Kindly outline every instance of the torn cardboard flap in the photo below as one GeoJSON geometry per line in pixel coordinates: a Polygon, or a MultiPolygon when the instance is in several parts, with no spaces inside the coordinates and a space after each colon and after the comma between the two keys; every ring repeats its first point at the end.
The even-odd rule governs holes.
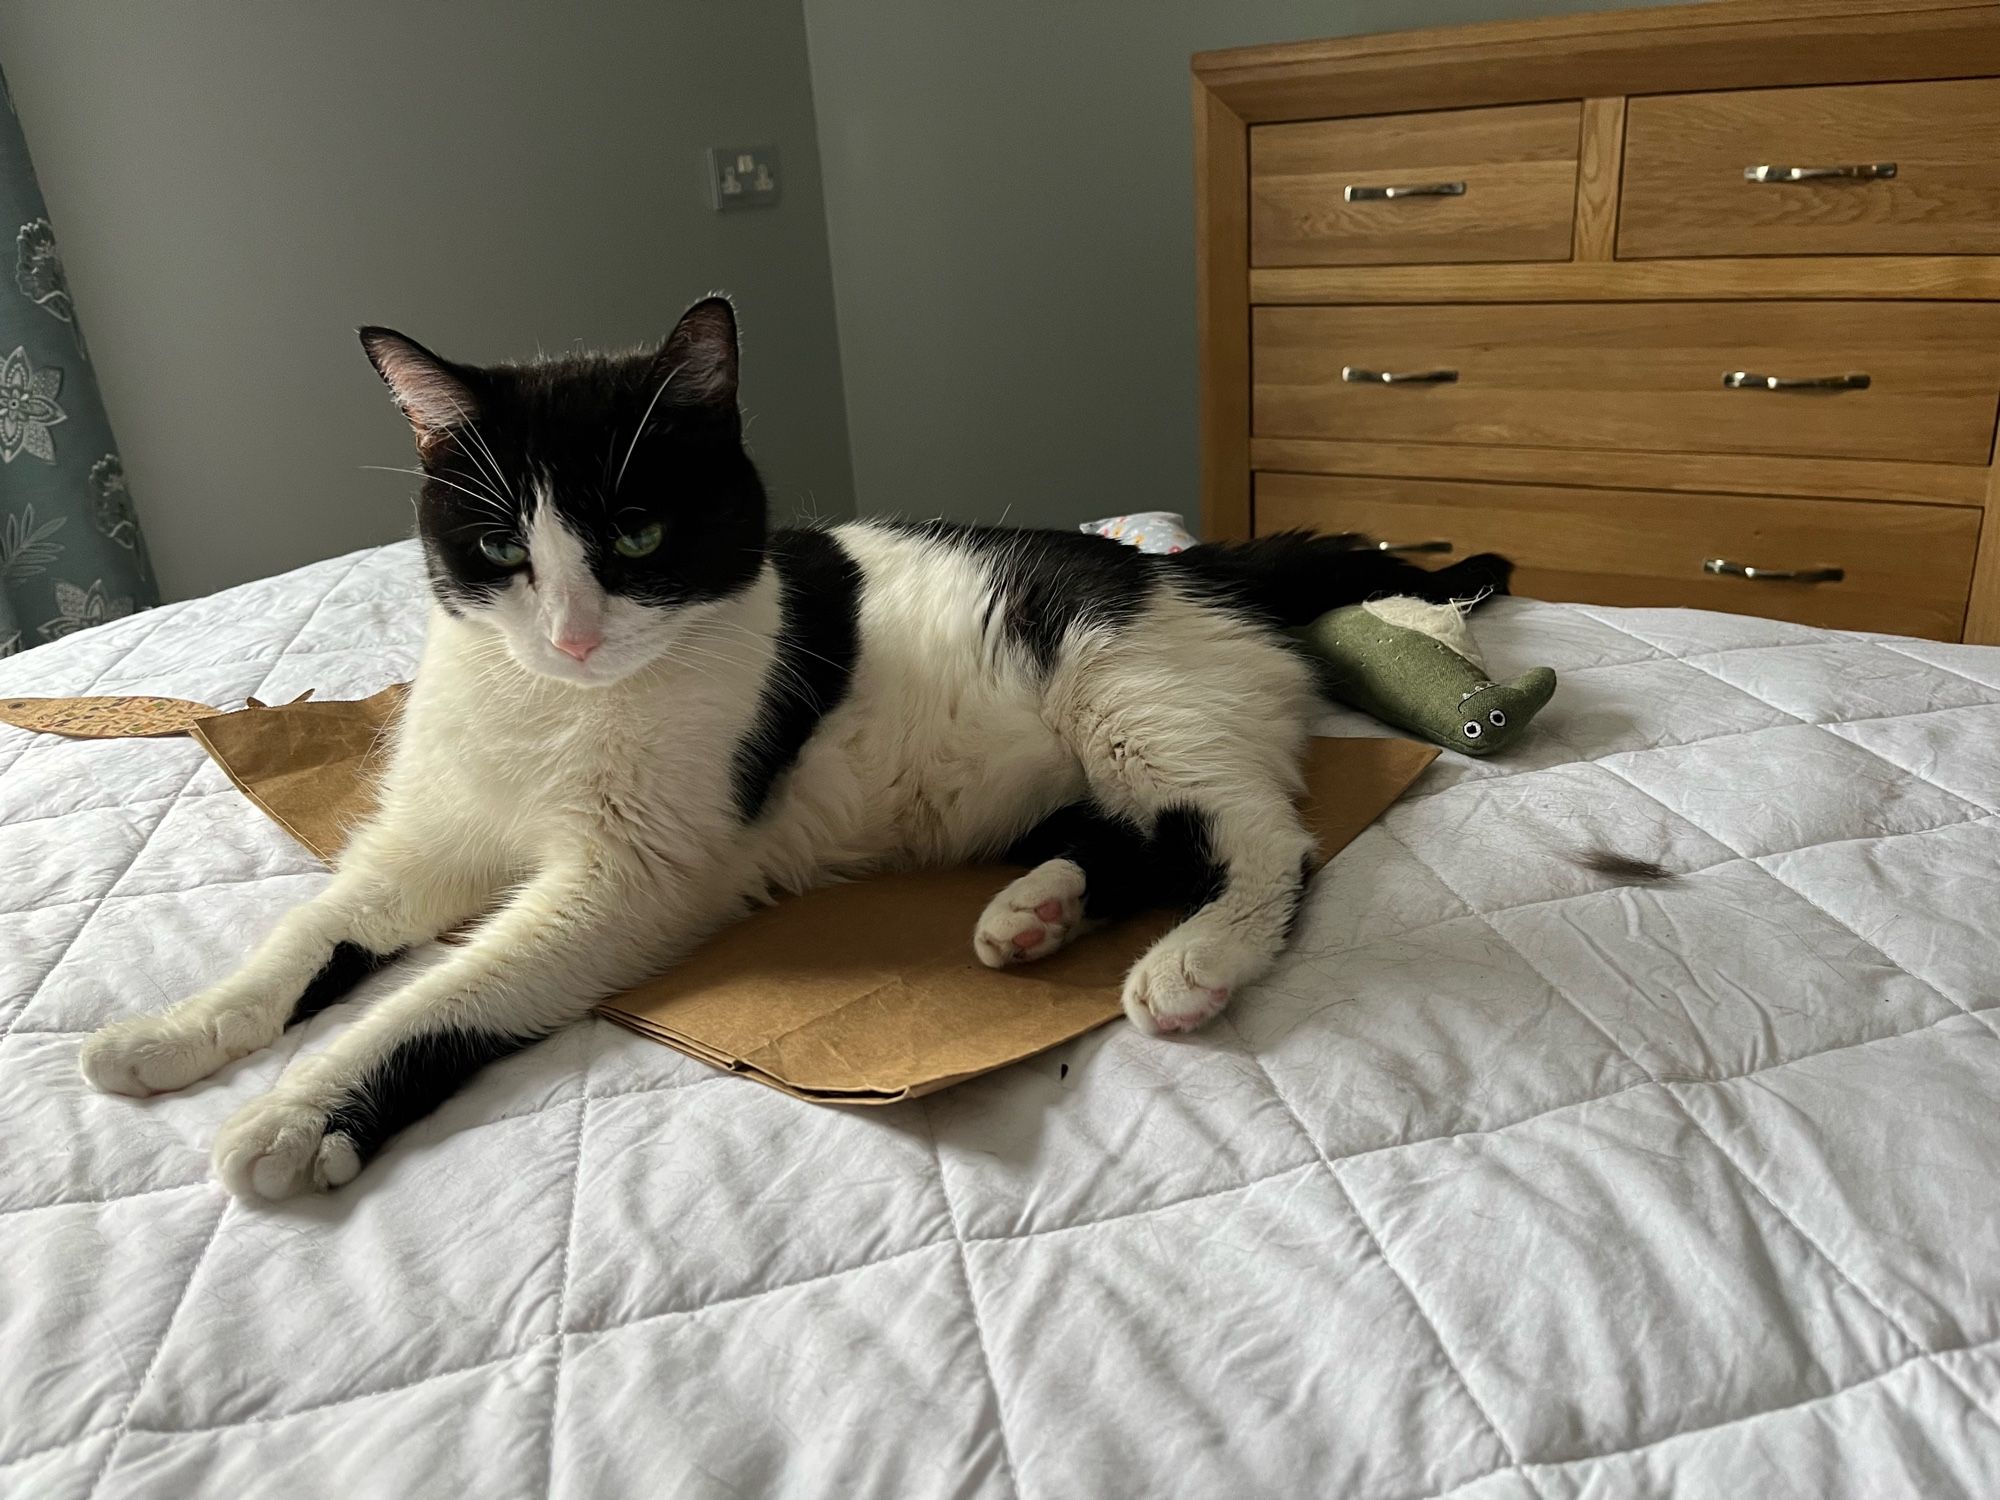
{"type": "MultiPolygon", "coordinates": [[[[1046,959],[1002,970],[986,969],[974,956],[970,935],[988,900],[1020,871],[991,865],[876,876],[783,899],[716,935],[672,970],[600,1005],[604,1016],[640,1034],[805,1100],[880,1104],[918,1096],[1044,1051],[1118,1017],[1123,974],[1174,918],[1154,913],[1085,936],[1046,959]]],[[[82,735],[191,733],[257,807],[329,863],[374,806],[376,778],[405,689],[399,684],[364,700],[303,702],[222,713],[180,700],[141,700],[157,707],[123,717],[114,700],[0,700],[0,720],[46,731],[82,735]]],[[[1438,754],[1437,748],[1399,739],[1314,739],[1308,752],[1305,815],[1323,864],[1373,822],[1438,754]]]]}
{"type": "Polygon", "coordinates": [[[297,701],[274,709],[259,706],[198,718],[189,731],[251,801],[322,860],[331,864],[351,832],[373,812],[379,775],[386,764],[390,728],[408,690],[399,683],[363,700],[297,701]]]}

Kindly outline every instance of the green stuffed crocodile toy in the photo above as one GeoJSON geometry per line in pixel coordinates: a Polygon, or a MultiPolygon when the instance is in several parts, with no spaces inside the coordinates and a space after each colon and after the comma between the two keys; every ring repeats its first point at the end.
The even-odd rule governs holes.
{"type": "Polygon", "coordinates": [[[1558,679],[1552,668],[1536,667],[1504,683],[1492,681],[1463,618],[1470,604],[1433,604],[1410,597],[1393,597],[1333,610],[1296,633],[1321,662],[1322,683],[1330,696],[1442,746],[1472,756],[1492,755],[1510,745],[1554,694],[1558,679]]]}

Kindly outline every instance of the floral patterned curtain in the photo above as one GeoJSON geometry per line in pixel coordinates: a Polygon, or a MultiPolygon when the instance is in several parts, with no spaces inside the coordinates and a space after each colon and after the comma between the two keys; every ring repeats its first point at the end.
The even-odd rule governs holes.
{"type": "Polygon", "coordinates": [[[0,75],[0,233],[14,232],[17,253],[12,289],[0,284],[0,657],[160,602],[154,578],[13,101],[0,75]]]}

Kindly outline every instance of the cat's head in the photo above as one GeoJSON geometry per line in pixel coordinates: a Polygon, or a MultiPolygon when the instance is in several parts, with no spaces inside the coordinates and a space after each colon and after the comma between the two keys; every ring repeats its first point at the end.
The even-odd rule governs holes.
{"type": "Polygon", "coordinates": [[[541,675],[591,687],[614,683],[667,654],[692,619],[751,584],[761,568],[766,526],[766,493],[742,445],[737,398],[738,349],[734,314],[726,299],[708,298],[689,309],[659,350],[623,356],[575,355],[518,365],[471,367],[443,359],[402,334],[376,326],[360,330],[363,346],[414,429],[423,479],[416,511],[432,589],[446,611],[494,630],[518,664],[541,675]]]}

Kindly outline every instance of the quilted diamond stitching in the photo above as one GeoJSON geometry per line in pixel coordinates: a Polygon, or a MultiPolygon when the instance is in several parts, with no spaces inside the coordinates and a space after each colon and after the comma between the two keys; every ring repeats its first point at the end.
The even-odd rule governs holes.
{"type": "MultiPolygon", "coordinates": [[[[16,1021],[30,1009],[50,979],[74,951],[102,908],[104,900],[116,895],[118,887],[136,866],[150,844],[152,837],[165,819],[164,810],[149,826],[147,834],[98,904],[73,936],[69,944],[44,974],[41,981],[9,1020],[6,1028],[0,1030],[0,1038],[4,1037],[16,1021]]],[[[292,637],[294,641],[301,637],[317,617],[320,609],[333,594],[372,554],[365,553],[358,556],[338,583],[334,585],[306,615],[292,637]]],[[[185,792],[206,764],[197,759],[175,797],[175,801],[185,792]]],[[[149,631],[138,641],[133,643],[119,659],[121,663],[130,657],[133,651],[157,634],[160,625],[155,624],[154,629],[149,631]]],[[[257,696],[276,668],[275,662],[249,696],[257,696]]],[[[100,673],[92,682],[101,681],[109,673],[100,673]]],[[[284,657],[281,650],[279,660],[284,657]]]]}
{"type": "MultiPolygon", "coordinates": [[[[1838,1262],[1817,1238],[1808,1232],[1748,1171],[1714,1136],[1692,1112],[1688,1110],[1676,1091],[1679,1088],[1707,1088],[1728,1079],[1678,1080],[1671,1085],[1653,1075],[1639,1059],[1633,1057],[1611,1033],[1605,1030],[1589,1012],[1575,1003],[1565,987],[1557,983],[1503,931],[1494,926],[1495,934],[1519,955],[1531,968],[1535,968],[1559,995],[1596,1027],[1613,1047],[1624,1053],[1633,1066],[1648,1074],[1648,1082],[1633,1086],[1637,1088],[1655,1088],[1665,1097],[1671,1100],[1680,1114],[1710,1145],[1739,1181],[1782,1220],[1832,1273],[1839,1283],[1845,1286],[1866,1304],[1897,1338],[1909,1352],[1909,1357],[1887,1370],[1878,1372],[1877,1379],[1920,1359],[1928,1359],[1939,1368],[1941,1374],[1966,1396],[1973,1409],[1986,1416],[1995,1429],[2000,1431],[2000,1421],[1985,1411],[1977,1395],[1956,1371],[1942,1364],[1937,1357],[1943,1354],[1961,1351],[1945,1350],[1926,1350],[1902,1320],[1896,1316],[1846,1270],[1838,1262]]],[[[1856,939],[1878,955],[1892,968],[1896,967],[1880,949],[1814,902],[1802,892],[1780,880],[1780,884],[1846,931],[1852,933],[1856,939]]],[[[1754,1074],[1769,1071],[1775,1068],[1791,1066],[1839,1049],[1820,1049],[1804,1057],[1790,1059],[1767,1068],[1751,1070],[1754,1074]]],[[[1897,1033],[1891,1036],[1871,1038],[1850,1045],[1866,1045],[1870,1042],[1894,1040],[1913,1033],[1897,1033]]],[[[1928,989],[1950,1004],[1958,1005],[1954,998],[1937,990],[1935,986],[1926,985],[1928,989]]],[[[1412,849],[1412,855],[1421,860],[1423,855],[1412,849]]],[[[1959,1006],[1960,1014],[1974,1014],[1959,1006]]],[[[1671,814],[1673,810],[1660,803],[1663,810],[1671,814]]],[[[1446,878],[1442,872],[1434,870],[1441,880],[1446,878]]],[[[1649,797],[1644,788],[1636,788],[1649,797]]],[[[1593,1457],[1605,1457],[1611,1455],[1593,1455],[1593,1457]]],[[[1942,1020],[1951,1020],[1955,1017],[1946,1017],[1942,1020]]],[[[1943,1024],[1941,1020],[1930,1025],[1943,1024]]],[[[1929,1026],[1917,1030],[1929,1030],[1929,1026]]],[[[1598,1102],[1593,1099],[1585,1103],[1598,1102]]],[[[1516,1468],[1520,1466],[1516,1457],[1516,1468]]],[[[1464,1384],[1463,1374],[1459,1377],[1464,1384]]]]}
{"type": "MultiPolygon", "coordinates": [[[[1634,1088],[1656,1088],[1673,1101],[1677,1109],[1696,1131],[1704,1137],[1741,1181],[1787,1223],[1844,1285],[1866,1302],[1912,1353],[1912,1358],[1927,1353],[1900,1319],[1895,1318],[1875,1297],[1858,1284],[1850,1274],[1843,1269],[1816,1239],[1811,1235],[1779,1204],[1762,1187],[1684,1105],[1675,1092],[1675,1087],[1689,1088],[1710,1087],[1727,1079],[1676,1080],[1675,1086],[1670,1086],[1656,1076],[1639,1059],[1632,1057],[1613,1034],[1606,1030],[1590,1012],[1576,1003],[1565,987],[1550,976],[1505,932],[1482,914],[1482,918],[1501,940],[1509,946],[1526,963],[1544,978],[1545,982],[1605,1037],[1606,1041],[1626,1056],[1633,1066],[1647,1075],[1648,1082],[1632,1086],[1634,1088]]],[[[1857,941],[1881,958],[1889,968],[1898,967],[1881,950],[1846,923],[1842,922],[1804,893],[1773,875],[1774,880],[1842,929],[1852,934],[1857,941]]],[[[1612,773],[1654,802],[1669,816],[1680,817],[1679,813],[1662,802],[1644,787],[1632,782],[1614,767],[1606,766],[1612,773]]],[[[1963,1014],[1971,1014],[1952,997],[1941,992],[1935,986],[1925,985],[1929,990],[1947,1003],[1953,1005],[1963,1014]]],[[[1774,1064],[1769,1068],[1753,1069],[1752,1073],[1769,1071],[1773,1068],[1789,1066],[1808,1059],[1802,1056],[1774,1064]]],[[[1432,873],[1449,886],[1450,880],[1446,872],[1431,865],[1432,873]]],[[[1412,848],[1405,842],[1404,846],[1413,857],[1427,864],[1421,852],[1412,848]]],[[[1850,1045],[1864,1045],[1872,1041],[1891,1040],[1895,1037],[1876,1037],[1850,1045]]],[[[1818,1049],[1806,1057],[1819,1057],[1834,1049],[1818,1049]]],[[[1967,1389],[1967,1396],[1978,1406],[1977,1397],[1967,1389]]],[[[1957,1384],[1963,1385],[1955,1376],[1948,1376],[1957,1384]]],[[[1912,1033],[1895,1033],[1896,1038],[1912,1033]]],[[[1932,829],[1919,832],[1936,832],[1932,829]]]]}
{"type": "MultiPolygon", "coordinates": [[[[1851,934],[1859,942],[1883,961],[1887,967],[1901,970],[1900,966],[1877,945],[1793,884],[1786,881],[1764,862],[1780,857],[1774,853],[1756,857],[1752,862],[1774,881],[1842,930],[1851,934]]],[[[1913,975],[1921,983],[1933,993],[1965,1014],[1977,1014],[1951,995],[1913,975]]],[[[1965,819],[1956,824],[1941,825],[1937,828],[1911,831],[1899,836],[1916,837],[1938,832],[1943,828],[1983,821],[1991,814],[1982,813],[1977,816],[1965,819]]],[[[1644,788],[1630,782],[1644,795],[1651,796],[1644,788]]],[[[1613,775],[1620,774],[1613,768],[1613,775]]]]}
{"type": "Polygon", "coordinates": [[[133,1434],[171,1438],[203,1436],[220,1432],[259,1427],[398,1394],[443,1380],[511,1363],[546,1347],[552,1341],[544,1336],[517,1350],[472,1363],[432,1371],[412,1379],[307,1405],[201,1426],[175,1427],[132,1425],[123,1429],[133,1434]]]}
{"type": "MultiPolygon", "coordinates": [[[[1506,1467],[1521,1470],[1520,1456],[1495,1422],[1486,1403],[1475,1392],[1427,1307],[1403,1272],[1391,1260],[1374,1226],[1370,1223],[1335,1166],[1254,1049],[1250,1053],[1262,1072],[1265,1084],[1284,1107],[1297,1131],[1314,1151],[1344,1203],[1360,1227],[1372,1254],[1379,1260],[1402,1291],[1448,1367],[1458,1387],[1507,1461],[1506,1467]]],[[[1236,1020],[1225,1011],[1223,1020],[1233,1028],[1236,1020]]],[[[1529,1478],[1539,1494],[1541,1487],[1529,1478]]]]}
{"type": "Polygon", "coordinates": [[[129,1429],[130,1416],[158,1364],[173,1330],[186,1307],[189,1295],[200,1272],[216,1242],[223,1222],[227,1219],[234,1205],[226,1201],[220,1205],[202,1250],[193,1262],[173,1309],[165,1323],[148,1361],[134,1385],[113,1429],[113,1438],[87,1492],[94,1497],[113,1466],[117,1452],[129,1429]]]}
{"type": "Polygon", "coordinates": [[[937,1188],[943,1200],[954,1246],[955,1257],[973,1328],[986,1384],[993,1401],[997,1434],[1004,1470],[1013,1494],[1018,1498],[1022,1491],[1007,1431],[1003,1397],[995,1372],[977,1291],[974,1285],[966,1244],[945,1172],[942,1152],[927,1100],[923,1105],[927,1126],[930,1130],[937,1188]]]}
{"type": "Polygon", "coordinates": [[[574,1245],[584,1154],[591,1097],[587,1088],[577,1102],[577,1126],[575,1151],[569,1176],[569,1202],[565,1218],[565,1229],[557,1275],[557,1298],[554,1323],[554,1341],[558,1352],[544,1439],[546,1458],[544,1491],[552,1490],[556,1473],[556,1447],[564,1365],[562,1354],[567,1332],[567,1305],[569,1285],[569,1271],[574,1245]]]}
{"type": "Polygon", "coordinates": [[[1633,1454],[1783,1413],[1831,1403],[1854,1392],[1882,1383],[1910,1366],[1923,1363],[1935,1364],[1945,1355],[1973,1353],[2000,1348],[2000,1338],[1953,1349],[1917,1353],[1862,1380],[1782,1406],[1750,1412],[1729,1420],[1672,1433],[1624,1448],[1567,1459],[1557,1463],[1533,1466],[1546,1471],[1573,1469],[1633,1454]]]}
{"type": "Polygon", "coordinates": [[[1977,1395],[1950,1365],[1934,1357],[1943,1351],[1926,1350],[1905,1322],[1841,1265],[1819,1239],[1808,1231],[1748,1170],[1683,1103],[1672,1088],[1665,1091],[1696,1131],[1704,1137],[1734,1172],[1769,1208],[1783,1219],[1839,1281],[1868,1304],[1914,1356],[1929,1356],[1934,1367],[1966,1396],[1973,1410],[1982,1413],[2000,1436],[2000,1421],[1986,1413],[1977,1395]]]}
{"type": "MultiPolygon", "coordinates": [[[[517,1360],[528,1357],[537,1349],[546,1349],[553,1344],[556,1354],[558,1383],[565,1344],[571,1340],[586,1340],[611,1329],[571,1330],[566,1327],[568,1315],[564,1304],[570,1279],[567,1267],[567,1251],[563,1250],[563,1263],[558,1272],[559,1297],[555,1328],[553,1332],[523,1349],[453,1371],[432,1372],[416,1379],[345,1397],[338,1402],[324,1406],[299,1408],[271,1416],[248,1419],[245,1423],[226,1423],[214,1428],[170,1429],[158,1429],[146,1427],[132,1427],[127,1423],[121,1423],[117,1429],[100,1427],[87,1431],[50,1448],[34,1450],[26,1456],[35,1456],[61,1448],[78,1446],[102,1439],[106,1434],[115,1430],[122,1437],[125,1431],[157,1433],[172,1435],[182,1432],[207,1432],[240,1425],[251,1425],[259,1422],[284,1420],[335,1405],[343,1405],[356,1401],[391,1395],[466,1370],[496,1369],[517,1360]]],[[[650,1321],[651,1317],[698,1316],[714,1308],[727,1305],[731,1302],[747,1300],[792,1287],[851,1274],[933,1249],[941,1242],[934,1242],[868,1260],[859,1265],[842,1267],[804,1281],[782,1285],[760,1286],[742,1297],[707,1303],[684,1309],[673,1309],[635,1321],[639,1322],[650,1321]]],[[[1376,1151],[1360,1152],[1333,1159],[1322,1151],[1294,1109],[1265,1070],[1268,1084],[1274,1095],[1292,1116],[1294,1125],[1312,1147],[1317,1160],[1286,1168],[1255,1180],[1261,1182],[1292,1173],[1310,1174],[1315,1165],[1324,1165],[1332,1176],[1364,1229],[1372,1241],[1375,1237],[1352,1198],[1351,1194],[1347,1194],[1335,1163],[1348,1161],[1360,1156],[1375,1155],[1376,1151]]],[[[535,1114],[564,1109],[573,1104],[578,1108],[578,1134],[575,1159],[571,1171],[571,1202],[567,1223],[573,1237],[579,1206],[576,1201],[577,1178],[581,1171],[583,1152],[586,1148],[584,1139],[593,1101],[599,1097],[614,1097],[591,1095],[586,1087],[584,1098],[566,1100],[529,1113],[535,1114]]],[[[1717,652],[1686,652],[1676,653],[1662,648],[1656,643],[1647,641],[1643,636],[1617,622],[1585,611],[1601,624],[1626,636],[1638,643],[1644,652],[1642,659],[1665,659],[1686,661],[1695,656],[1712,656],[1730,652],[1766,650],[1769,646],[1757,644],[1726,647],[1717,652]]],[[[1142,1214],[1153,1213],[1174,1205],[1154,1203],[1127,1213],[1099,1220],[1032,1228],[1019,1235],[999,1236],[970,1236],[970,1242],[983,1243],[992,1238],[1010,1238],[1031,1239],[1039,1236],[1077,1232],[1088,1233],[1099,1226],[1142,1214]]],[[[951,1200],[949,1190],[945,1185],[941,1156],[938,1160],[938,1180],[945,1199],[952,1226],[955,1251],[960,1263],[969,1316],[977,1316],[977,1295],[972,1283],[969,1263],[966,1256],[966,1246],[969,1240],[961,1231],[955,1205],[951,1200]]],[[[1573,1460],[1561,1465],[1547,1466],[1508,1464],[1499,1466],[1486,1475],[1476,1476],[1465,1483],[1474,1483],[1511,1473],[1519,1473],[1524,1481],[1541,1490],[1541,1474],[1558,1468],[1567,1469],[1573,1464],[1586,1464],[1616,1455],[1611,1454],[1573,1460]]],[[[347,579],[353,577],[367,565],[367,573],[386,576],[396,569],[406,570],[401,562],[384,554],[364,554],[358,558],[349,560],[347,579]]],[[[154,1350],[148,1372],[157,1364],[173,1323],[180,1319],[195,1273],[216,1239],[216,1232],[211,1232],[181,1292],[181,1300],[174,1310],[167,1333],[163,1333],[160,1344],[154,1350]]],[[[1377,1242],[1374,1249],[1417,1307],[1418,1316],[1435,1331],[1435,1322],[1423,1310],[1416,1289],[1389,1264],[1387,1256],[1377,1242]]],[[[313,648],[301,649],[286,649],[270,665],[270,671],[276,671],[279,663],[295,663],[308,657],[322,655],[331,656],[340,654],[340,648],[329,648],[324,651],[313,648]]],[[[1832,1400],[1848,1391],[1857,1389],[1884,1378],[1914,1361],[1908,1360],[1864,1381],[1855,1382],[1841,1390],[1814,1397],[1796,1404],[1802,1406],[1809,1405],[1816,1401],[1832,1400]]],[[[987,1377],[993,1390],[996,1411],[1004,1399],[999,1371],[994,1369],[983,1331],[979,1340],[987,1368],[987,1377]]],[[[725,1080],[717,1077],[663,1085],[650,1086],[623,1091],[627,1094],[641,1094],[653,1092],[665,1092],[673,1088],[690,1087],[696,1083],[725,1080]]],[[[1255,1182],[1239,1182],[1213,1192],[1206,1192],[1176,1202],[1188,1202],[1203,1198],[1222,1197],[1231,1193],[1240,1193],[1255,1185],[1255,1182]]],[[[1780,1067],[1788,1067],[1812,1057],[1821,1057],[1841,1048],[1822,1048],[1805,1056],[1770,1065],[1765,1068],[1751,1069],[1748,1073],[1757,1073],[1780,1067]]],[[[548,1457],[551,1474],[556,1470],[553,1444],[553,1425],[555,1418],[555,1396],[552,1391],[547,1397],[550,1403],[551,1442],[548,1457]]],[[[107,1452],[97,1474],[98,1481],[115,1466],[115,1443],[107,1452]]],[[[1375,1149],[1384,1152],[1397,1152],[1419,1143],[1415,1140],[1405,1140],[1375,1149]]],[[[120,657],[117,661],[107,662],[99,672],[98,681],[110,680],[107,674],[113,672],[124,658],[120,657]]],[[[1877,1040],[1888,1040],[1915,1033],[1903,1032],[1889,1037],[1867,1038],[1846,1045],[1855,1047],[1868,1045],[1877,1040]]],[[[1817,909],[1824,910],[1791,883],[1780,881],[1783,886],[1817,909]]],[[[1543,1115],[1593,1102],[1589,1100],[1580,1100],[1570,1104],[1561,1105],[1528,1118],[1539,1118],[1543,1115]]],[[[1465,1384],[1462,1373],[1453,1369],[1469,1400],[1476,1409],[1479,1405],[1470,1387],[1465,1384]]],[[[1557,905],[1570,898],[1558,897],[1549,900],[1524,902],[1522,906],[1557,905]]],[[[1492,1128],[1495,1134],[1515,1129],[1527,1121],[1517,1120],[1492,1128]]],[[[1667,1086],[1648,1081],[1630,1085],[1630,1089],[1663,1088],[1667,1086]]],[[[1986,1012],[1974,1011],[1984,1025],[1993,1026],[1993,1017],[1986,1012]]],[[[1945,995],[1944,999],[1958,1011],[1963,1012],[1965,1008],[1953,996],[1945,995]]],[[[127,657],[136,649],[140,642],[136,640],[123,643],[127,657]]],[[[134,1403],[147,1381],[143,1376],[138,1386],[134,1387],[131,1399],[134,1403]]],[[[113,1201],[135,1195],[119,1194],[100,1200],[77,1200],[81,1202],[113,1201]]],[[[1519,908],[1511,907],[1500,907],[1484,915],[1489,917],[1519,908]]],[[[32,1000],[24,1003],[10,1020],[17,1022],[32,1000]]],[[[1667,1438],[1657,1439],[1654,1443],[1670,1441],[1693,1434],[1679,1433],[1667,1438]]],[[[152,620],[147,635],[161,627],[165,620],[152,620]]],[[[1697,1087],[1705,1087],[1727,1079],[1703,1079],[1697,1087]]],[[[1829,919],[1834,921],[1845,930],[1853,931],[1849,925],[1826,913],[1829,919]]],[[[1612,1097],[1629,1089],[1618,1089],[1595,1097],[1600,1098],[1612,1097]]],[[[93,908],[93,914],[100,909],[111,893],[107,892],[105,897],[98,898],[98,905],[93,908]]],[[[1911,832],[1901,837],[1920,838],[1926,836],[1926,832],[1911,832]]],[[[1439,1349],[1444,1358],[1449,1362],[1450,1356],[1440,1341],[1439,1349]]],[[[1908,768],[1894,767],[1898,775],[1910,775],[1908,768]]],[[[156,1193],[182,1190],[170,1187],[150,1190],[156,1193]]],[[[1639,1450],[1656,1444],[1644,1444],[1632,1450],[1620,1450],[1620,1454],[1639,1450]]],[[[1839,1266],[1828,1261],[1835,1273],[1845,1275],[1839,1266]]],[[[1750,1414],[1736,1420],[1745,1421],[1754,1419],[1757,1414],[1750,1414]]],[[[1008,1459],[1010,1480],[1013,1478],[1011,1454],[1008,1459]]],[[[620,1328],[631,1326],[631,1322],[622,1322],[614,1326],[620,1328]]],[[[321,604],[325,604],[332,590],[321,597],[321,604]]],[[[1735,1425],[1733,1421],[1713,1425],[1717,1427],[1735,1425]]],[[[1496,1427],[1493,1432],[1496,1442],[1500,1441],[1500,1435],[1496,1427]]],[[[1991,1345],[1968,1346],[1981,1351],[1991,1345]]],[[[1880,644],[1894,650],[1893,643],[1885,641],[1880,644]]],[[[44,983],[54,966],[41,977],[44,983]]],[[[67,956],[69,949],[65,949],[63,956],[58,958],[57,963],[67,956]]],[[[1958,1351],[1938,1351],[1937,1356],[1958,1351]]],[[[1563,993],[1561,985],[1555,985],[1556,992],[1563,993]]],[[[1488,1427],[1492,1429],[1491,1417],[1486,1417],[1488,1427]]],[[[1732,1161],[1731,1166],[1741,1175],[1741,1171],[1732,1161]]],[[[72,938],[70,948],[76,947],[76,939],[72,938]]],[[[219,1231],[222,1215],[218,1215],[217,1223],[219,1231]]],[[[1001,1437],[1004,1446],[1006,1433],[1002,1430],[1001,1437]]],[[[1730,1076],[1739,1077],[1750,1075],[1745,1073],[1730,1076]]],[[[1576,749],[1575,745],[1568,745],[1564,748],[1576,749]]],[[[31,1027],[27,1034],[36,1034],[31,1027]]],[[[933,1140],[934,1158],[937,1150],[933,1140]]],[[[1589,760],[1585,754],[1579,760],[1589,760]]],[[[1438,791],[1426,795],[1441,795],[1438,791]]],[[[1504,1441],[1500,1451],[1506,1451],[1504,1441]]],[[[1467,1134],[1490,1133],[1482,1131],[1467,1134]]],[[[1918,1356],[1935,1358],[1936,1355],[1918,1356]]],[[[131,1413],[128,1403],[127,1417],[131,1413]]]]}
{"type": "MultiPolygon", "coordinates": [[[[139,1379],[135,1384],[117,1425],[115,1435],[91,1484],[89,1494],[94,1497],[114,1463],[128,1427],[130,1415],[158,1363],[202,1265],[213,1248],[223,1223],[227,1218],[231,1205],[226,1204],[218,1214],[202,1250],[191,1266],[187,1282],[183,1286],[180,1298],[168,1320],[139,1379]]],[[[44,975],[41,983],[16,1017],[25,1012],[46,985],[48,979],[76,948],[78,942],[91,923],[87,918],[63,953],[44,975]]],[[[336,583],[308,613],[292,637],[294,641],[303,635],[317,617],[320,609],[340,585],[336,583]]],[[[121,882],[137,863],[146,846],[143,842],[118,878],[121,882]]],[[[370,554],[363,554],[352,563],[341,581],[349,579],[370,554]]],[[[192,782],[200,767],[199,763],[191,772],[183,789],[192,782]]],[[[164,819],[164,815],[152,825],[146,842],[164,819]]],[[[92,918],[103,909],[101,903],[92,911],[92,918]]],[[[115,893],[118,882],[114,882],[107,895],[115,893]]],[[[270,672],[259,682],[268,681],[270,672]]],[[[153,632],[148,632],[146,639],[151,639],[153,632]]],[[[127,657],[132,653],[128,648],[127,657]]]]}

